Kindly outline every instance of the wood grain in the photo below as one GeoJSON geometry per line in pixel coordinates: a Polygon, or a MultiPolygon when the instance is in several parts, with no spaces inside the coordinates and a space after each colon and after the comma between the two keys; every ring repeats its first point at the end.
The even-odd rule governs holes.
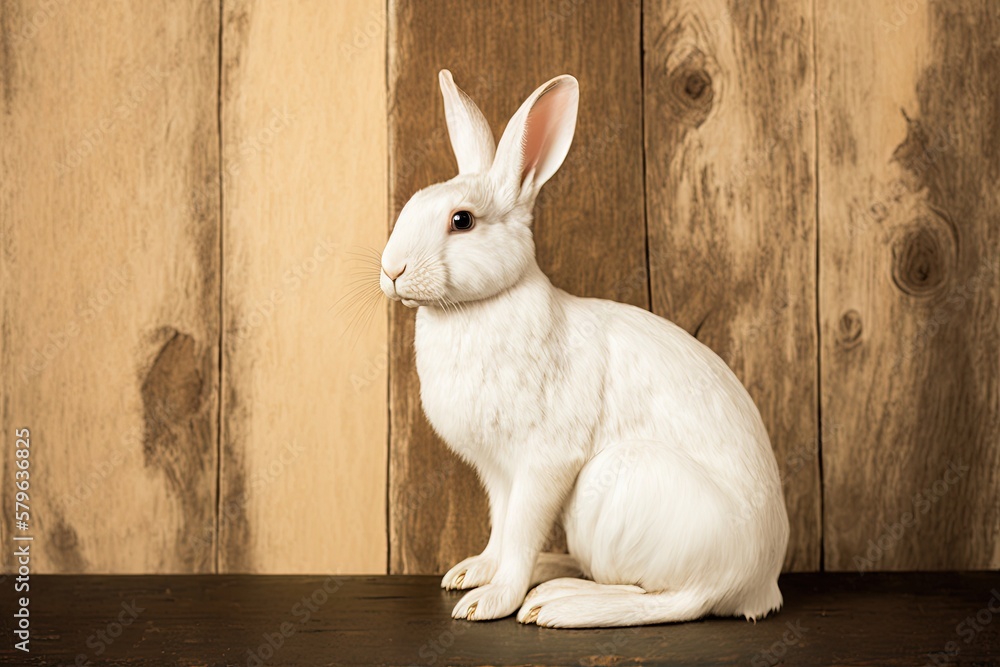
{"type": "Polygon", "coordinates": [[[837,438],[823,442],[826,565],[835,571],[1000,567],[1000,241],[1000,132],[1000,5],[974,0],[901,3],[895,8],[851,0],[818,33],[819,88],[830,92],[820,114],[820,244],[823,416],[840,427],[837,438]]]}
{"type": "MultiPolygon", "coordinates": [[[[780,579],[786,605],[778,614],[753,624],[737,619],[710,619],[700,622],[628,628],[554,630],[519,624],[513,618],[487,623],[456,622],[449,615],[459,593],[441,591],[436,577],[175,576],[171,577],[41,577],[32,580],[33,592],[47,606],[33,623],[31,654],[16,656],[10,641],[0,645],[0,663],[26,665],[74,664],[82,653],[94,664],[247,665],[559,665],[676,664],[709,667],[725,665],[825,667],[837,666],[993,665],[1000,650],[1000,628],[995,611],[1000,603],[1000,577],[995,573],[900,573],[896,574],[790,574],[780,579]],[[127,623],[108,644],[97,633],[117,622],[122,612],[127,623]]],[[[10,636],[9,621],[5,614],[1,625],[10,636]]]]}
{"type": "Polygon", "coordinates": [[[288,4],[230,0],[224,2],[223,47],[224,316],[223,433],[220,570],[224,572],[322,572],[385,573],[387,549],[385,507],[387,439],[386,308],[382,293],[352,295],[352,286],[364,279],[377,292],[377,261],[354,261],[381,250],[386,238],[385,7],[380,0],[346,3],[315,1],[288,4]],[[355,304],[353,296],[372,299],[355,304]]]}
{"type": "MultiPolygon", "coordinates": [[[[645,265],[641,137],[640,15],[638,2],[606,3],[597,0],[495,3],[393,0],[389,4],[389,97],[390,211],[392,220],[412,193],[424,186],[452,177],[457,170],[448,143],[436,74],[441,68],[451,69],[457,83],[478,103],[497,136],[517,107],[538,85],[558,74],[571,73],[581,81],[581,104],[575,143],[559,174],[545,187],[538,200],[535,225],[539,262],[556,285],[577,294],[606,297],[648,307],[645,265]]],[[[393,304],[390,320],[390,573],[438,573],[485,546],[489,529],[485,497],[475,476],[435,437],[422,412],[413,356],[413,313],[393,304]]]]}
{"type": "Polygon", "coordinates": [[[766,423],[780,468],[792,533],[784,567],[791,570],[816,570],[820,564],[821,508],[818,444],[815,244],[816,240],[812,17],[810,3],[790,0],[749,3],[716,0],[705,2],[662,0],[644,4],[645,82],[645,157],[652,306],[655,312],[676,322],[716,351],[734,370],[751,393],[766,423]]]}
{"type": "MultiPolygon", "coordinates": [[[[191,2],[102,3],[5,2],[0,13],[0,71],[3,109],[0,148],[0,218],[3,222],[0,279],[2,422],[5,481],[14,479],[12,435],[16,427],[32,429],[33,572],[211,572],[215,565],[214,529],[202,540],[200,528],[214,525],[216,499],[219,221],[218,210],[217,58],[218,8],[214,3],[191,2]]],[[[3,493],[3,528],[10,531],[14,494],[3,493]]],[[[12,550],[4,550],[4,568],[13,566],[12,550]]]]}
{"type": "MultiPolygon", "coordinates": [[[[713,347],[741,377],[763,413],[781,469],[793,530],[785,569],[881,570],[1000,567],[1000,131],[1000,8],[985,0],[846,1],[835,8],[805,0],[556,0],[491,3],[434,0],[268,3],[249,1],[155,3],[7,1],[0,12],[0,422],[5,438],[23,426],[32,430],[37,572],[385,572],[404,573],[436,573],[484,547],[489,529],[484,496],[473,473],[446,450],[424,419],[413,361],[413,313],[372,293],[386,226],[415,190],[455,174],[435,75],[446,67],[480,105],[498,135],[520,102],[540,83],[565,71],[578,77],[583,92],[575,147],[539,199],[536,228],[539,261],[557,286],[653,308],[713,347]]],[[[13,507],[5,493],[0,530],[9,535],[13,507]]],[[[10,440],[0,452],[5,479],[13,478],[10,440]]]]}

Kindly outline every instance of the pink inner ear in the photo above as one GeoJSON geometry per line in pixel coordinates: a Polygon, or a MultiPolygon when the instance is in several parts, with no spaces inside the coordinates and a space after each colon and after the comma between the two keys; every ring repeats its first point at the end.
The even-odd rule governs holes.
{"type": "Polygon", "coordinates": [[[565,86],[557,85],[549,91],[545,93],[536,101],[528,115],[525,132],[524,149],[524,165],[522,173],[522,178],[534,169],[537,173],[539,165],[544,162],[552,147],[553,142],[558,140],[558,133],[557,128],[560,120],[564,115],[572,97],[566,93],[565,86]]]}

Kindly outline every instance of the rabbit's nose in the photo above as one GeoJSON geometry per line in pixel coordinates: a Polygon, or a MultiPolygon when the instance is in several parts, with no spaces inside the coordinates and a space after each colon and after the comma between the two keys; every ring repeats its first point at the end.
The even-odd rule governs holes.
{"type": "Polygon", "coordinates": [[[400,275],[402,275],[406,268],[406,264],[404,263],[401,268],[395,269],[384,266],[382,268],[383,271],[390,280],[394,282],[397,280],[400,275]]]}

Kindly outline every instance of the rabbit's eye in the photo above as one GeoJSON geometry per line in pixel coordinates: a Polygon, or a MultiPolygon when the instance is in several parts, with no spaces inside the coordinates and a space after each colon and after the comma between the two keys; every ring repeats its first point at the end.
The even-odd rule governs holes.
{"type": "Polygon", "coordinates": [[[471,213],[467,211],[458,211],[452,215],[451,222],[451,231],[468,231],[474,227],[475,221],[471,213]]]}

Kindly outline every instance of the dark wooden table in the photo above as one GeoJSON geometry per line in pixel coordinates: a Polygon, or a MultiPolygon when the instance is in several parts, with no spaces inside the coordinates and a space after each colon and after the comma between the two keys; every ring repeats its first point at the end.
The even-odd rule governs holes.
{"type": "Polygon", "coordinates": [[[781,580],[787,606],[777,615],[755,624],[736,619],[713,619],[686,624],[603,630],[553,630],[517,624],[513,619],[476,624],[451,620],[449,613],[459,594],[441,591],[435,577],[196,576],[32,576],[30,596],[31,654],[12,650],[12,581],[4,582],[3,640],[0,663],[14,665],[327,665],[380,664],[403,665],[613,665],[634,663],[704,665],[1000,665],[1000,573],[984,573],[787,575],[781,580]]]}

